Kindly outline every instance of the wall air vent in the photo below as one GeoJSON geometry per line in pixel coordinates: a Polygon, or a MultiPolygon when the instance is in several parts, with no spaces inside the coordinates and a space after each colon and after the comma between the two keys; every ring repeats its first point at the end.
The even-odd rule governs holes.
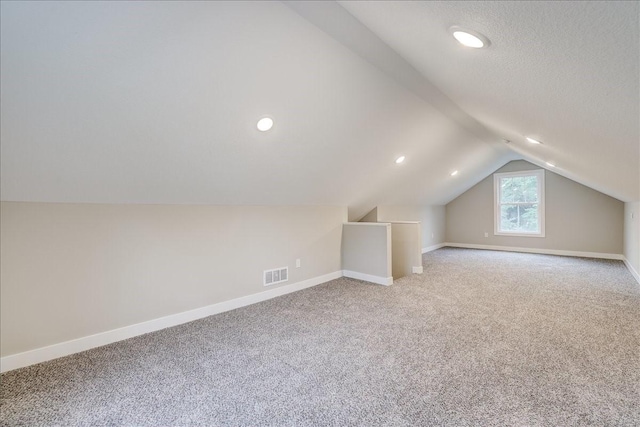
{"type": "Polygon", "coordinates": [[[263,275],[264,281],[263,280],[264,286],[269,286],[287,281],[288,279],[288,267],[284,267],[271,270],[265,270],[263,275]]]}

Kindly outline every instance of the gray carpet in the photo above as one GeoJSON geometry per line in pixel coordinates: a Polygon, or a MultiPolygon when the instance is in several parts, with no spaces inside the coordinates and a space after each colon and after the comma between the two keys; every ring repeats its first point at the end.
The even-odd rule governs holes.
{"type": "Polygon", "coordinates": [[[640,425],[640,288],[621,262],[562,257],[446,248],[423,255],[425,273],[398,280],[391,288],[343,278],[259,304],[1,375],[1,425],[71,425],[344,426],[509,426],[640,425]]]}

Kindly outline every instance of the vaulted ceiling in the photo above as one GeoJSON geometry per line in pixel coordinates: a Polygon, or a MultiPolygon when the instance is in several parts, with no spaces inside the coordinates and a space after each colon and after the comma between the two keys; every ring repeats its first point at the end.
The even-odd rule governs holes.
{"type": "Polygon", "coordinates": [[[339,3],[402,56],[466,112],[495,134],[511,141],[511,148],[526,157],[543,162],[552,162],[565,174],[599,190],[624,200],[638,200],[640,193],[640,74],[640,35],[639,31],[640,3],[636,1],[477,2],[459,1],[391,2],[343,2],[339,3]],[[478,31],[491,40],[489,49],[477,50],[461,47],[446,30],[453,24],[478,31]],[[525,135],[544,142],[543,146],[533,146],[525,140],[525,135]]]}
{"type": "Polygon", "coordinates": [[[330,204],[350,206],[350,217],[357,218],[378,204],[445,204],[509,160],[524,158],[544,167],[546,161],[556,162],[555,171],[625,201],[640,200],[639,69],[638,2],[174,2],[1,2],[1,196],[4,201],[279,205],[330,204]],[[475,51],[459,46],[447,30],[456,23],[486,34],[492,46],[475,51]],[[276,121],[272,131],[258,132],[255,122],[265,115],[276,121]],[[527,145],[524,135],[541,138],[542,146],[527,145]],[[401,154],[407,157],[403,164],[394,164],[401,154]]]}

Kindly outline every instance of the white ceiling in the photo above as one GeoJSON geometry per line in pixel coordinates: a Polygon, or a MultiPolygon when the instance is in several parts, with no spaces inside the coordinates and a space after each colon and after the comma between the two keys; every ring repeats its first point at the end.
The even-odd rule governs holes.
{"type": "Polygon", "coordinates": [[[385,1],[346,2],[338,2],[408,61],[466,112],[496,134],[512,141],[513,149],[527,157],[540,162],[551,161],[557,165],[561,173],[625,201],[640,200],[640,104],[639,89],[640,39],[639,26],[640,2],[587,1],[519,2],[424,1],[413,2],[385,1]],[[488,49],[477,50],[461,47],[447,32],[453,24],[483,33],[492,42],[488,49]],[[524,140],[526,134],[544,142],[544,146],[533,146],[524,140]]]}
{"type": "Polygon", "coordinates": [[[356,19],[334,3],[318,3],[319,13],[332,18],[323,25],[303,11],[275,2],[1,2],[1,200],[60,202],[208,204],[348,204],[353,219],[379,204],[445,204],[509,160],[522,157],[535,161],[556,160],[560,172],[623,200],[639,200],[638,95],[637,6],[573,6],[588,12],[565,15],[562,19],[546,16],[558,6],[526,5],[458,4],[356,2],[343,4],[356,19]],[[578,54],[574,39],[561,43],[548,38],[562,20],[575,31],[592,25],[598,12],[605,37],[578,54]],[[445,32],[449,24],[471,25],[488,36],[493,44],[487,51],[462,51],[445,32]],[[537,23],[540,40],[523,36],[518,25],[501,21],[518,18],[529,27],[537,23]],[[274,129],[263,134],[254,129],[256,121],[266,114],[276,119],[274,129]],[[535,149],[521,142],[523,133],[539,136],[546,144],[535,149]],[[506,28],[518,35],[515,43],[497,28],[506,28]],[[620,41],[619,33],[635,35],[635,41],[620,41]],[[513,140],[514,151],[500,141],[502,136],[513,140]],[[408,158],[402,166],[393,162],[400,154],[408,158]],[[573,47],[562,56],[562,44],[573,47]],[[448,173],[461,170],[455,178],[448,173]]]}

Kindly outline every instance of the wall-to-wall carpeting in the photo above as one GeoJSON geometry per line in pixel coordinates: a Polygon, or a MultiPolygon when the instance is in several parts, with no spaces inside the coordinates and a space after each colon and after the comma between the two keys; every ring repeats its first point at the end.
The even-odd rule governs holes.
{"type": "Polygon", "coordinates": [[[240,426],[383,425],[387,426],[468,425],[640,425],[640,289],[622,262],[528,254],[446,248],[423,255],[425,274],[402,278],[389,288],[345,278],[259,304],[1,375],[0,425],[199,425],[240,426]]]}

